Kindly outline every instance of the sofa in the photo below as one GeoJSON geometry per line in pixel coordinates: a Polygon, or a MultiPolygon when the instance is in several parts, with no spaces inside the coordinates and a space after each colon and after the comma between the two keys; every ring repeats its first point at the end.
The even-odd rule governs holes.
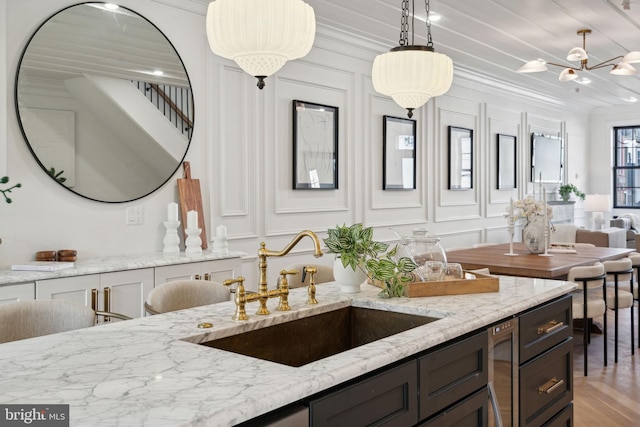
{"type": "Polygon", "coordinates": [[[625,214],[610,220],[610,227],[617,227],[625,230],[626,236],[626,247],[634,249],[640,252],[640,218],[636,218],[637,216],[633,214],[625,214]]]}
{"type": "Polygon", "coordinates": [[[601,247],[608,247],[627,248],[627,234],[625,229],[613,227],[601,230],[592,230],[580,227],[574,224],[554,224],[551,232],[550,239],[550,243],[589,243],[601,247]]]}

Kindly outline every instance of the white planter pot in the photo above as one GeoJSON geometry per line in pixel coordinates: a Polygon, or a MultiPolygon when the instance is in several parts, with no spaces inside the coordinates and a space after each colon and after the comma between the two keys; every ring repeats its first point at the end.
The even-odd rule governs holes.
{"type": "Polygon", "coordinates": [[[341,259],[336,258],[334,262],[333,271],[335,280],[340,286],[341,293],[356,293],[360,292],[361,284],[365,282],[367,277],[365,273],[362,269],[358,268],[354,271],[350,266],[343,267],[341,259]]]}

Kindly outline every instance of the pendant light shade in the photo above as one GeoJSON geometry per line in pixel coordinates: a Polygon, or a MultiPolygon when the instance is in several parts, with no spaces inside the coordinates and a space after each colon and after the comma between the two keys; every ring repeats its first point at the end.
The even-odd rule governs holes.
{"type": "Polygon", "coordinates": [[[377,56],[373,62],[372,79],[374,88],[377,92],[391,97],[399,105],[409,110],[409,117],[413,116],[411,111],[422,106],[432,97],[439,96],[447,92],[452,84],[453,74],[453,65],[451,60],[448,56],[431,51],[425,50],[396,48],[389,52],[377,56]]]}
{"type": "Polygon", "coordinates": [[[574,80],[578,78],[578,75],[575,70],[574,70],[570,68],[565,68],[559,75],[559,79],[561,82],[565,82],[574,80]]]}
{"type": "Polygon", "coordinates": [[[448,91],[451,86],[453,77],[453,63],[449,57],[434,51],[431,33],[430,11],[429,0],[425,2],[426,9],[427,45],[423,46],[413,44],[413,22],[415,18],[415,9],[412,1],[412,12],[409,11],[409,0],[402,1],[401,30],[399,46],[393,48],[388,52],[377,56],[373,62],[372,73],[372,82],[375,90],[381,94],[389,96],[399,105],[408,110],[408,117],[413,117],[413,110],[420,107],[433,97],[442,95],[448,91]],[[411,26],[411,42],[409,42],[409,30],[411,26]]]}
{"type": "Polygon", "coordinates": [[[313,44],[316,30],[315,15],[312,7],[301,0],[215,0],[209,4],[206,20],[206,32],[211,49],[216,55],[233,60],[247,73],[258,78],[258,86],[261,90],[264,86],[264,79],[278,71],[287,61],[304,57],[310,50],[313,44]]]}
{"type": "Polygon", "coordinates": [[[588,55],[586,51],[582,48],[578,47],[575,47],[570,50],[567,57],[567,60],[572,61],[579,61],[586,60],[588,59],[588,55]]]}
{"type": "Polygon", "coordinates": [[[519,73],[529,73],[545,71],[547,70],[545,63],[539,60],[534,60],[526,63],[520,67],[517,71],[519,73]]]}
{"type": "Polygon", "coordinates": [[[617,64],[616,64],[612,70],[611,69],[610,74],[616,75],[620,75],[624,76],[633,75],[637,74],[637,70],[631,65],[627,63],[621,62],[617,64]]]}

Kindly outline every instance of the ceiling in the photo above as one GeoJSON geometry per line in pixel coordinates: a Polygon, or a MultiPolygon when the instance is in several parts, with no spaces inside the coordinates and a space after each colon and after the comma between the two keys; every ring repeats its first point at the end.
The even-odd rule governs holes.
{"type": "MultiPolygon", "coordinates": [[[[587,109],[632,104],[625,100],[633,96],[640,100],[640,73],[632,76],[616,76],[609,74],[610,68],[578,73],[592,81],[589,85],[582,85],[575,82],[559,82],[558,75],[562,68],[550,66],[548,71],[540,73],[519,74],[514,71],[527,61],[541,58],[554,63],[573,65],[565,59],[570,48],[583,45],[577,30],[585,28],[593,30],[586,43],[590,66],[634,50],[640,51],[640,0],[431,0],[431,11],[442,16],[441,20],[432,24],[432,34],[435,50],[452,58],[455,70],[454,85],[456,76],[468,78],[482,85],[496,88],[509,86],[532,97],[559,105],[574,106],[587,109]],[[623,3],[629,3],[630,10],[623,10],[623,3]]],[[[304,0],[313,7],[319,24],[361,35],[384,48],[398,46],[401,0],[304,0]]],[[[423,23],[416,24],[416,44],[425,44],[426,30],[423,23]]],[[[416,0],[416,16],[425,18],[425,6],[423,1],[416,0]]],[[[636,68],[640,71],[640,64],[635,64],[636,68]]]]}

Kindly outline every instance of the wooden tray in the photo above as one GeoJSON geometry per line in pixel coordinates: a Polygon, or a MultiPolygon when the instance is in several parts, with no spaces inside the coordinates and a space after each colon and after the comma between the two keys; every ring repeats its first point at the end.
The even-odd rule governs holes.
{"type": "MultiPolygon", "coordinates": [[[[405,297],[421,297],[451,295],[494,292],[499,291],[499,279],[493,276],[470,272],[464,272],[475,275],[476,279],[468,279],[448,280],[424,282],[412,282],[405,284],[404,293],[405,297]]],[[[381,283],[377,281],[373,283],[375,286],[382,287],[381,283]]]]}

